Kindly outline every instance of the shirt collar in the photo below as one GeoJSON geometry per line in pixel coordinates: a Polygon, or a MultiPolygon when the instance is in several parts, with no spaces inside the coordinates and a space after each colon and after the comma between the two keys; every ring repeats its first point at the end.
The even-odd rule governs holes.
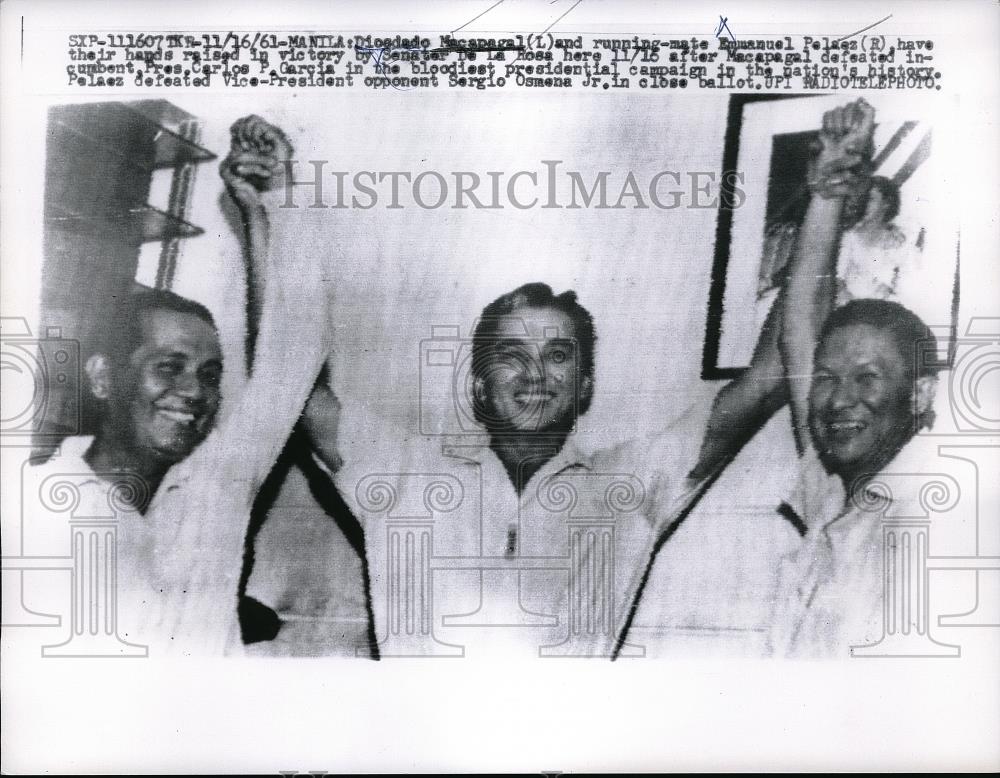
{"type": "Polygon", "coordinates": [[[922,504],[922,495],[932,477],[936,475],[933,471],[937,457],[934,437],[917,435],[912,438],[889,464],[866,484],[863,499],[870,501],[859,505],[858,513],[876,512],[890,518],[901,518],[913,512],[909,509],[922,504]]]}
{"type": "Polygon", "coordinates": [[[61,441],[57,450],[44,465],[57,468],[62,471],[75,474],[92,474],[95,481],[99,479],[84,457],[94,440],[94,436],[82,435],[67,437],[61,441]]]}
{"type": "Polygon", "coordinates": [[[792,491],[784,501],[809,529],[825,528],[848,521],[896,514],[898,507],[919,501],[919,496],[927,481],[920,476],[926,473],[931,453],[925,436],[915,436],[900,451],[897,456],[866,484],[861,494],[845,508],[845,490],[841,477],[827,472],[814,449],[810,448],[800,461],[798,477],[792,491]]]}
{"type": "MultiPolygon", "coordinates": [[[[91,435],[69,436],[61,441],[57,452],[43,464],[54,467],[64,472],[76,474],[89,474],[92,478],[88,478],[80,483],[104,483],[85,460],[85,455],[93,443],[95,437],[91,435]]],[[[191,466],[187,464],[192,460],[194,452],[189,456],[169,469],[158,491],[166,491],[188,480],[191,474],[191,466]]]]}
{"type": "MultiPolygon", "coordinates": [[[[446,456],[458,457],[482,465],[490,461],[500,462],[497,456],[490,446],[489,436],[485,435],[479,436],[456,436],[446,439],[442,446],[442,453],[446,456]]],[[[575,435],[570,435],[556,454],[544,464],[538,472],[546,475],[558,473],[570,467],[579,467],[591,469],[592,453],[579,443],[575,435]]]]}

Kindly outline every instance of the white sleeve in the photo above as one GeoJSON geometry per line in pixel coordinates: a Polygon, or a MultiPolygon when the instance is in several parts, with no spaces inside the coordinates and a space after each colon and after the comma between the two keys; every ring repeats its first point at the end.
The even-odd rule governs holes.
{"type": "Polygon", "coordinates": [[[663,528],[671,523],[675,514],[685,506],[687,500],[698,493],[705,480],[716,474],[694,481],[688,477],[698,463],[701,449],[716,397],[714,393],[694,402],[664,430],[648,438],[644,461],[650,484],[652,502],[650,519],[653,526],[663,528]]]}
{"type": "Polygon", "coordinates": [[[159,580],[163,590],[162,621],[175,641],[181,634],[202,645],[208,639],[211,653],[225,640],[231,645],[238,584],[243,562],[245,537],[252,504],[263,481],[274,464],[302,410],[328,350],[328,307],[321,263],[324,257],[305,250],[286,236],[298,212],[270,210],[272,226],[264,302],[257,339],[253,374],[223,421],[188,460],[180,464],[161,487],[146,518],[156,527],[159,580]]]}

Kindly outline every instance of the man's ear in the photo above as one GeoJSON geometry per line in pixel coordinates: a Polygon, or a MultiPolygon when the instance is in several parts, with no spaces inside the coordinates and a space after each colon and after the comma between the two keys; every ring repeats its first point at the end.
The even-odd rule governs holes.
{"type": "Polygon", "coordinates": [[[914,409],[915,417],[919,419],[925,417],[932,411],[936,393],[937,383],[937,378],[934,376],[922,376],[916,380],[914,399],[914,409]]]}
{"type": "Polygon", "coordinates": [[[105,400],[110,397],[111,389],[111,361],[106,355],[99,353],[91,356],[87,359],[84,368],[88,378],[88,382],[91,392],[95,398],[105,400]]]}
{"type": "Polygon", "coordinates": [[[580,381],[580,392],[579,403],[584,406],[591,398],[593,390],[593,378],[589,375],[584,375],[580,381]]]}
{"type": "Polygon", "coordinates": [[[480,376],[474,377],[472,388],[473,398],[476,403],[483,403],[486,399],[486,393],[485,380],[480,376]]]}

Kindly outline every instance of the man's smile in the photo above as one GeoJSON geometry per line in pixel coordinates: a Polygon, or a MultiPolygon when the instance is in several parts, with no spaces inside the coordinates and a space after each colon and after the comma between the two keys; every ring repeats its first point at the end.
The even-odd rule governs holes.
{"type": "Polygon", "coordinates": [[[169,420],[174,423],[190,426],[194,426],[196,422],[200,420],[202,414],[166,406],[156,406],[157,414],[169,420]]]}
{"type": "Polygon", "coordinates": [[[515,392],[514,397],[515,402],[521,405],[531,405],[549,402],[556,397],[556,393],[549,390],[527,390],[515,392]]]}
{"type": "Polygon", "coordinates": [[[849,418],[845,419],[823,419],[823,429],[827,438],[836,443],[844,443],[848,442],[868,429],[868,423],[862,420],[849,418]]]}

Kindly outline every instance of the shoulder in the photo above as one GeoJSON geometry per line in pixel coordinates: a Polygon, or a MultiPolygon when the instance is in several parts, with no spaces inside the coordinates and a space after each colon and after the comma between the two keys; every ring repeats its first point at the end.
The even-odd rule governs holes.
{"type": "Polygon", "coordinates": [[[699,397],[664,426],[645,430],[640,434],[612,446],[595,450],[591,456],[593,461],[630,461],[638,465],[645,462],[653,469],[673,469],[672,464],[690,460],[690,466],[694,466],[706,430],[716,396],[715,392],[699,397]]]}
{"type": "Polygon", "coordinates": [[[353,500],[356,490],[374,478],[378,480],[392,479],[405,475],[450,472],[456,465],[456,459],[443,456],[441,438],[423,435],[377,415],[356,412],[346,417],[338,436],[338,446],[344,464],[333,476],[333,481],[345,499],[353,500]]]}
{"type": "Polygon", "coordinates": [[[94,436],[88,435],[77,435],[64,438],[49,458],[32,466],[33,469],[40,471],[47,468],[63,466],[67,464],[78,465],[82,463],[89,469],[84,460],[84,456],[94,441],[94,436]]]}
{"type": "Polygon", "coordinates": [[[61,475],[71,479],[77,485],[93,480],[97,481],[97,475],[83,457],[93,442],[93,436],[72,436],[63,440],[56,451],[45,461],[35,464],[25,464],[23,478],[26,483],[40,484],[43,480],[56,475],[61,475]]]}
{"type": "Polygon", "coordinates": [[[632,476],[641,483],[648,502],[646,512],[649,519],[654,522],[664,520],[683,510],[697,498],[705,483],[704,479],[694,480],[689,475],[697,463],[714,396],[695,401],[663,429],[633,438],[613,447],[597,451],[590,458],[591,469],[608,473],[612,472],[632,476]]]}
{"type": "Polygon", "coordinates": [[[892,461],[873,478],[868,487],[873,505],[878,506],[880,501],[889,503],[876,508],[890,518],[901,518],[926,515],[930,503],[938,503],[939,509],[950,503],[957,492],[956,485],[949,475],[941,473],[937,439],[929,435],[916,435],[906,444],[892,461]]]}
{"type": "Polygon", "coordinates": [[[844,489],[839,477],[827,471],[811,443],[799,459],[795,482],[784,502],[803,523],[807,532],[817,529],[837,516],[843,504],[844,498],[844,489]]]}

